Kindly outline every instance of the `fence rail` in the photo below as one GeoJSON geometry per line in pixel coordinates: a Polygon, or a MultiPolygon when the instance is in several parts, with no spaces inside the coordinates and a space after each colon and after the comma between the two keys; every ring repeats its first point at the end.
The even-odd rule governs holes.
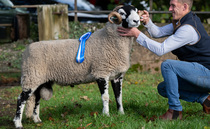
{"type": "MultiPolygon", "coordinates": [[[[108,14],[112,11],[108,10],[94,11],[83,11],[76,10],[72,11],[67,11],[70,13],[75,13],[74,18],[74,19],[76,22],[78,18],[77,13],[82,13],[97,14],[108,14]]],[[[169,11],[148,11],[150,15],[151,14],[171,14],[171,12],[169,11]]],[[[193,13],[198,14],[206,14],[204,15],[210,14],[210,11],[192,11],[193,13]]]]}
{"type": "MultiPolygon", "coordinates": [[[[70,13],[84,13],[99,14],[103,14],[101,13],[105,14],[108,14],[112,11],[108,10],[94,11],[83,11],[75,10],[73,11],[67,11],[70,13]]],[[[168,11],[147,11],[151,14],[169,14],[172,12],[168,11]]],[[[210,14],[210,11],[191,11],[194,12],[196,14],[210,14]]]]}
{"type": "MultiPolygon", "coordinates": [[[[147,11],[151,14],[170,14],[172,12],[168,11],[147,11]]],[[[198,14],[210,14],[210,11],[192,11],[193,13],[198,14]]]]}

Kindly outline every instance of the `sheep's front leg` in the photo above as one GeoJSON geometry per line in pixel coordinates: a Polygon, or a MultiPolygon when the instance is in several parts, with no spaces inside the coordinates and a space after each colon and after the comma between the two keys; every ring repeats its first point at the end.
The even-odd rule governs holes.
{"type": "Polygon", "coordinates": [[[123,78],[124,74],[122,74],[117,78],[115,78],[115,79],[111,81],[112,87],[114,92],[117,105],[117,110],[118,108],[119,113],[124,114],[124,111],[122,101],[122,86],[123,78]]]}
{"type": "Polygon", "coordinates": [[[97,80],[97,81],[100,91],[103,103],[103,114],[107,115],[108,117],[109,115],[109,97],[108,88],[109,86],[108,79],[102,78],[98,79],[97,80]]]}

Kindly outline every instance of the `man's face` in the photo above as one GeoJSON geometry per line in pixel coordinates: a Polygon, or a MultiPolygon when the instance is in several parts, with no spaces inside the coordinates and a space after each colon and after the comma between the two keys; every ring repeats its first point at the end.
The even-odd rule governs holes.
{"type": "Polygon", "coordinates": [[[184,4],[183,4],[179,2],[177,1],[179,0],[170,0],[170,4],[169,11],[171,11],[172,12],[173,20],[178,20],[184,16],[184,4]]]}

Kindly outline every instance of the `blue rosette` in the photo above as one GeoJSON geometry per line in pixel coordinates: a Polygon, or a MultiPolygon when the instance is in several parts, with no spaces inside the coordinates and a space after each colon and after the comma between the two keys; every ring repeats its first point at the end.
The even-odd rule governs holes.
{"type": "Polygon", "coordinates": [[[86,32],[88,33],[83,34],[79,39],[80,44],[78,50],[76,58],[76,62],[78,63],[82,63],[84,60],[85,47],[85,43],[88,38],[89,38],[92,33],[90,32],[86,32]]]}

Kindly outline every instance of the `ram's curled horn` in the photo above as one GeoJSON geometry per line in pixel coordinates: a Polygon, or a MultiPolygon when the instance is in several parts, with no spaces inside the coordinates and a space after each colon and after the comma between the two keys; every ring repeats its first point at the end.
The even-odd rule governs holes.
{"type": "Polygon", "coordinates": [[[119,8],[123,7],[123,5],[119,5],[112,10],[117,12],[119,8]]]}
{"type": "Polygon", "coordinates": [[[114,11],[112,11],[108,16],[108,20],[110,23],[121,24],[122,20],[122,19],[119,13],[114,11]]]}
{"type": "Polygon", "coordinates": [[[117,12],[119,8],[123,7],[123,5],[118,5],[118,6],[114,8],[112,12],[108,15],[108,20],[110,23],[121,24],[122,20],[122,19],[119,13],[117,12]]]}

